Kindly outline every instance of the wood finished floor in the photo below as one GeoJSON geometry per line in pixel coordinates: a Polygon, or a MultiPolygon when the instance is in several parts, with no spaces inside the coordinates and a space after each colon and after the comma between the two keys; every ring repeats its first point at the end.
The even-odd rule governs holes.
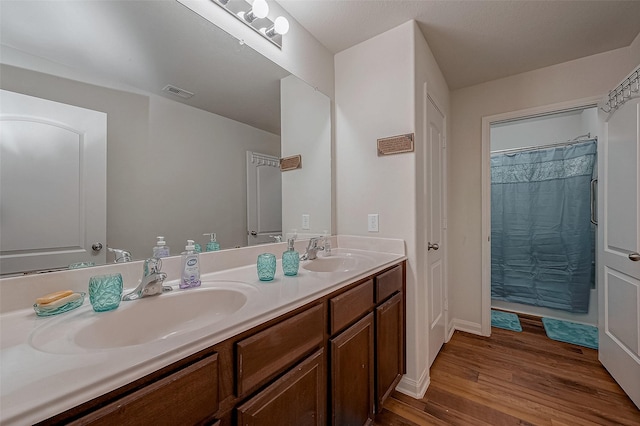
{"type": "Polygon", "coordinates": [[[640,412],[597,360],[597,350],[554,341],[546,337],[540,318],[520,316],[523,332],[519,333],[492,327],[492,335],[488,338],[457,331],[449,342],[442,348],[431,369],[431,381],[425,396],[419,401],[395,391],[384,405],[384,410],[376,416],[374,424],[380,426],[421,425],[603,425],[640,425],[640,412]]]}

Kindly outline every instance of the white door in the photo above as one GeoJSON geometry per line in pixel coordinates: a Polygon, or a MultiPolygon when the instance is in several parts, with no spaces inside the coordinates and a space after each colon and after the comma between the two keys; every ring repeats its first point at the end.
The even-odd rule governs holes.
{"type": "Polygon", "coordinates": [[[600,141],[599,151],[599,242],[598,253],[599,269],[599,359],[605,367],[639,408],[640,406],[640,253],[640,145],[640,98],[627,102],[615,112],[603,118],[603,136],[600,141]]]}
{"type": "Polygon", "coordinates": [[[445,340],[446,318],[445,302],[446,294],[445,283],[444,246],[444,237],[443,226],[444,220],[443,165],[445,137],[444,138],[445,118],[429,96],[426,96],[426,138],[424,184],[427,192],[426,197],[426,236],[427,240],[426,263],[426,273],[429,332],[429,366],[434,361],[445,340]]]}
{"type": "Polygon", "coordinates": [[[99,112],[8,91],[0,90],[0,272],[4,274],[65,267],[72,263],[83,262],[106,263],[106,114],[99,112]]]}
{"type": "Polygon", "coordinates": [[[247,151],[247,234],[248,245],[276,242],[272,236],[282,234],[282,207],[281,174],[279,161],[278,157],[247,151]]]}

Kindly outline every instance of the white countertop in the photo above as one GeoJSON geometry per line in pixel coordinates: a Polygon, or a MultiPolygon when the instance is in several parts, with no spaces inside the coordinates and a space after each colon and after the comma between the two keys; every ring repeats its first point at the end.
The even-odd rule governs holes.
{"type": "MultiPolygon", "coordinates": [[[[174,291],[150,298],[121,303],[117,311],[95,314],[88,300],[78,309],[52,317],[41,318],[36,316],[30,305],[22,309],[8,310],[0,316],[0,425],[31,424],[48,418],[118,388],[168,365],[317,299],[361,278],[371,275],[405,259],[403,242],[397,240],[369,239],[361,237],[333,237],[335,242],[350,243],[349,252],[363,255],[372,260],[364,268],[346,272],[313,272],[300,268],[298,276],[284,277],[279,259],[275,280],[263,283],[257,279],[255,264],[202,274],[202,286],[196,289],[177,290],[177,279],[165,283],[174,286],[174,291]],[[247,301],[239,310],[222,320],[209,325],[203,321],[202,326],[176,332],[147,343],[108,349],[88,349],[75,346],[71,334],[75,323],[93,321],[125,309],[133,310],[157,297],[179,297],[180,293],[205,291],[216,287],[237,288],[247,295],[247,301]],[[62,337],[41,344],[38,337],[52,330],[62,337]],[[371,247],[375,250],[360,250],[371,247]]],[[[274,244],[260,250],[280,253],[282,245],[274,244]]],[[[255,247],[244,252],[250,259],[254,259],[255,247]]],[[[3,298],[10,287],[5,284],[1,287],[3,298]]],[[[343,243],[340,249],[334,249],[336,254],[347,251],[343,243]]],[[[126,329],[117,332],[127,333],[126,329]]]]}

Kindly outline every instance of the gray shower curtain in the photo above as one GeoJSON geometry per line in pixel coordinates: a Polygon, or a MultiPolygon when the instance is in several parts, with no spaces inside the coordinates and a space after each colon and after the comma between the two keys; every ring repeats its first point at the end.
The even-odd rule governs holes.
{"type": "Polygon", "coordinates": [[[596,140],[567,146],[514,153],[492,154],[491,159],[491,298],[582,313],[588,312],[590,290],[594,279],[594,254],[595,230],[590,221],[590,184],[596,159],[596,140]]]}

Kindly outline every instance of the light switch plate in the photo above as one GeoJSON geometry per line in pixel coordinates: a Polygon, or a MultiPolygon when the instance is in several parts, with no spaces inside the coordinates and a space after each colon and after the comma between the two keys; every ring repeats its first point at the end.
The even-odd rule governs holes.
{"type": "Polygon", "coordinates": [[[302,229],[305,230],[309,230],[310,228],[310,215],[308,214],[303,214],[302,217],[302,229]]]}
{"type": "Polygon", "coordinates": [[[379,232],[379,215],[377,214],[369,214],[368,217],[368,231],[371,232],[379,232]]]}

